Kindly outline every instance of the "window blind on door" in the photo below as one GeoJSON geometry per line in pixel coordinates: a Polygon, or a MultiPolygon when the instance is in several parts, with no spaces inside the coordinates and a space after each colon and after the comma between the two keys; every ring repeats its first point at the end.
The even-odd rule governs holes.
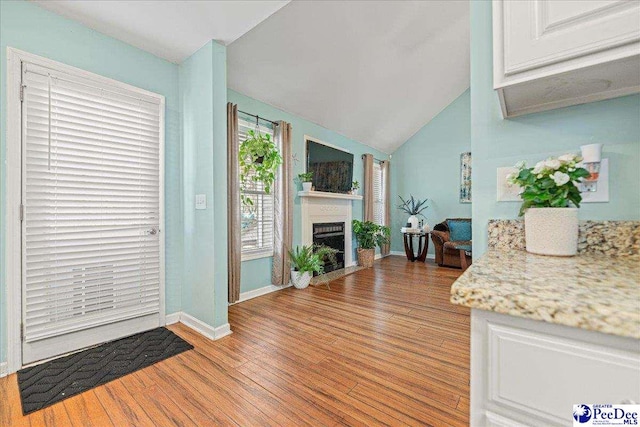
{"type": "Polygon", "coordinates": [[[119,87],[115,87],[23,62],[23,213],[23,306],[24,340],[29,342],[159,312],[160,302],[160,244],[157,234],[160,218],[160,137],[161,105],[159,99],[119,87]]]}

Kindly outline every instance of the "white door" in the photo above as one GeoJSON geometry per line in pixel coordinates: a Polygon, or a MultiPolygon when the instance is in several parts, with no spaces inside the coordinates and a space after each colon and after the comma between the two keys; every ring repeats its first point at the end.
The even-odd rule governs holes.
{"type": "Polygon", "coordinates": [[[164,101],[162,97],[79,71],[22,61],[22,363],[27,364],[160,326],[161,320],[162,241],[160,237],[162,180],[162,132],[164,101]]]}

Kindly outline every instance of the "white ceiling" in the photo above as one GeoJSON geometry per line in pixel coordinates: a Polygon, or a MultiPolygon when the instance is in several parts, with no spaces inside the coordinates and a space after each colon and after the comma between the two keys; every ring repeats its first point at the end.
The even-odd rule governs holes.
{"type": "Polygon", "coordinates": [[[306,119],[387,153],[393,152],[469,87],[469,1],[294,1],[228,46],[228,85],[232,89],[306,119]]]}
{"type": "Polygon", "coordinates": [[[120,40],[173,62],[180,63],[209,41],[213,39],[228,44],[232,42],[288,3],[291,0],[272,0],[196,1],[102,0],[32,0],[40,6],[51,11],[82,23],[95,30],[120,40]]]}

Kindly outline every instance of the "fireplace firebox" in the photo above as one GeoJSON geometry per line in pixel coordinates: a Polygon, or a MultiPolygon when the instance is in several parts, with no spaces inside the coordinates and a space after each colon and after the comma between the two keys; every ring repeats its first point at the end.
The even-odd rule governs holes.
{"type": "MultiPolygon", "coordinates": [[[[330,262],[325,262],[324,269],[325,273],[339,269],[345,268],[345,222],[333,222],[331,223],[313,223],[313,241],[314,245],[324,245],[337,250],[336,259],[337,263],[334,265],[330,262]]],[[[314,276],[318,274],[315,272],[314,276]]]]}

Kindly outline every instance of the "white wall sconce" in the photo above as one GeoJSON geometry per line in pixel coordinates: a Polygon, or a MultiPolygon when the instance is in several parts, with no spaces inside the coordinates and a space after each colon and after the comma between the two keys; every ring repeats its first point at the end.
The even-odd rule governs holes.
{"type": "Polygon", "coordinates": [[[600,171],[602,159],[602,148],[603,144],[599,143],[580,146],[583,159],[582,166],[590,172],[590,176],[586,177],[581,184],[581,192],[595,192],[598,190],[597,185],[600,174],[600,171]]]}

